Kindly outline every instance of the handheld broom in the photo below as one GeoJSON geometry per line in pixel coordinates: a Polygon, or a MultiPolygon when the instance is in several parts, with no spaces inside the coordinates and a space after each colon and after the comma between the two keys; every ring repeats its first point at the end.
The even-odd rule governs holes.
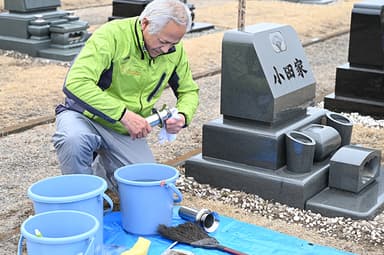
{"type": "Polygon", "coordinates": [[[168,227],[162,224],[158,228],[158,232],[164,237],[171,240],[190,245],[195,247],[211,249],[215,249],[227,252],[227,253],[237,255],[248,255],[241,252],[222,245],[213,237],[209,236],[200,226],[195,223],[191,222],[187,222],[173,227],[168,227]]]}

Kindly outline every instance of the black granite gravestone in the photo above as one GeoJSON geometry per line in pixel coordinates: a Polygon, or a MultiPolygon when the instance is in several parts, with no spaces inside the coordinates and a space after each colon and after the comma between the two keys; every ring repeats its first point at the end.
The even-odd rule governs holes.
{"type": "Polygon", "coordinates": [[[152,1],[153,0],[113,0],[112,3],[112,16],[108,18],[110,22],[110,20],[112,20],[127,17],[132,17],[139,16],[144,9],[146,5],[152,1]]]}
{"type": "Polygon", "coordinates": [[[384,2],[377,0],[370,0],[354,4],[351,19],[348,63],[339,66],[336,70],[336,79],[335,92],[329,95],[324,98],[324,107],[332,111],[345,112],[355,112],[380,118],[384,117],[384,2]]]}
{"type": "Polygon", "coordinates": [[[384,175],[379,175],[381,168],[380,151],[349,145],[352,131],[352,122],[341,114],[318,108],[311,107],[315,94],[315,80],[296,32],[288,25],[261,23],[238,30],[232,30],[225,32],[222,44],[221,110],[222,116],[203,125],[202,153],[188,159],[185,164],[185,175],[190,176],[200,183],[208,183],[213,186],[234,189],[256,194],[263,198],[310,210],[329,216],[346,216],[356,218],[370,218],[384,205],[384,175]]]}
{"type": "Polygon", "coordinates": [[[308,167],[313,167],[313,171],[305,168],[306,173],[298,175],[285,169],[286,163],[285,137],[287,133],[293,130],[298,130],[312,123],[320,123],[325,114],[324,109],[317,109],[307,110],[315,96],[315,80],[310,66],[296,33],[291,26],[267,23],[263,23],[251,26],[246,26],[243,31],[233,30],[225,32],[222,44],[221,112],[224,116],[203,125],[203,145],[202,154],[186,161],[186,176],[192,176],[200,182],[207,182],[213,185],[238,189],[257,194],[263,197],[303,208],[307,199],[326,187],[327,181],[327,166],[323,162],[313,166],[313,160],[309,161],[308,167]]]}
{"type": "MultiPolygon", "coordinates": [[[[152,0],[113,0],[112,5],[112,16],[108,17],[108,21],[116,19],[131,17],[139,16],[144,9],[152,0]]],[[[196,32],[209,29],[213,29],[215,27],[211,24],[198,22],[195,22],[195,7],[193,4],[187,3],[187,0],[181,0],[181,2],[185,3],[188,7],[191,12],[192,20],[192,28],[190,32],[196,32]]]]}

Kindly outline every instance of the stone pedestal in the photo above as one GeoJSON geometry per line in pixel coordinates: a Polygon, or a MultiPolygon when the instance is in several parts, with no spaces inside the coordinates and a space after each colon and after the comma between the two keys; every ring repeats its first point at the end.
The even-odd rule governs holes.
{"type": "MultiPolygon", "coordinates": [[[[344,190],[327,187],[307,201],[306,205],[306,209],[332,217],[340,217],[338,216],[348,217],[356,219],[372,219],[377,213],[381,211],[384,203],[384,174],[381,174],[373,183],[358,193],[349,192],[344,190]]],[[[384,172],[384,168],[382,167],[379,172],[384,172]]]]}
{"type": "Polygon", "coordinates": [[[290,205],[295,207],[304,209],[307,200],[327,187],[328,168],[325,162],[315,164],[312,171],[303,174],[299,174],[288,171],[284,168],[277,170],[272,170],[241,164],[234,162],[204,157],[200,154],[189,159],[186,163],[186,176],[193,176],[195,180],[201,183],[208,183],[213,186],[222,188],[223,187],[255,194],[263,198],[290,205]]]}
{"type": "Polygon", "coordinates": [[[268,169],[272,170],[276,170],[285,166],[286,162],[285,137],[288,132],[292,130],[297,130],[311,123],[320,123],[326,112],[311,107],[303,118],[291,120],[272,127],[258,124],[251,121],[218,119],[211,121],[203,125],[203,142],[202,153],[204,157],[215,158],[268,169]]]}
{"type": "Polygon", "coordinates": [[[337,67],[336,72],[336,79],[335,92],[329,95],[324,98],[324,107],[332,111],[345,112],[357,112],[364,115],[370,115],[374,117],[380,118],[384,117],[384,2],[376,0],[369,0],[360,3],[356,3],[352,11],[348,63],[337,67]]]}

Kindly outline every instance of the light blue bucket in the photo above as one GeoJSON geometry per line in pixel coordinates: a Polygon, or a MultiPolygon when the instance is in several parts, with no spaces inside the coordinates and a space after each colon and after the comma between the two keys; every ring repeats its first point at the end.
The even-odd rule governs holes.
{"type": "Polygon", "coordinates": [[[180,174],[175,168],[166,165],[151,163],[141,163],[125,166],[120,168],[115,171],[114,176],[117,181],[119,190],[121,214],[122,216],[122,225],[125,231],[139,235],[146,235],[157,234],[157,228],[159,224],[171,225],[172,216],[172,210],[174,203],[179,203],[182,199],[182,193],[175,187],[175,183],[180,174]]]}
{"type": "Polygon", "coordinates": [[[28,190],[28,196],[33,201],[34,209],[36,214],[49,211],[58,210],[75,210],[85,212],[95,216],[101,225],[96,236],[95,243],[95,254],[102,254],[103,246],[103,218],[104,214],[113,210],[113,203],[110,197],[104,193],[107,188],[107,182],[102,178],[94,175],[76,174],[64,175],[46,178],[31,185],[28,190]],[[110,208],[104,211],[103,204],[104,198],[109,204],[110,208]]]}
{"type": "Polygon", "coordinates": [[[58,210],[37,214],[25,220],[21,226],[21,234],[18,247],[18,255],[22,255],[22,246],[24,238],[26,239],[26,243],[28,255],[91,255],[95,254],[94,245],[95,236],[100,226],[100,225],[96,217],[84,212],[68,210],[58,210]],[[35,234],[37,230],[41,233],[41,236],[35,234]]]}

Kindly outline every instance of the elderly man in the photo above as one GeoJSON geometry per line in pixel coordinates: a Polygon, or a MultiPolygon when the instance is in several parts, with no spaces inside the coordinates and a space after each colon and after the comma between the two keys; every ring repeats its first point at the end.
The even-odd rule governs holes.
{"type": "Polygon", "coordinates": [[[84,174],[105,173],[109,185],[116,186],[112,177],[114,170],[125,165],[144,162],[155,162],[154,158],[145,137],[151,132],[151,128],[145,118],[151,114],[153,107],[168,84],[177,98],[178,117],[166,120],[166,129],[169,134],[176,134],[190,123],[198,105],[198,85],[193,81],[186,54],[181,40],[192,24],[189,8],[179,0],[155,0],[148,4],[139,17],[116,20],[106,23],[93,33],[69,70],[63,90],[66,96],[65,104],[56,107],[56,131],[52,138],[63,174],[80,173],[84,174]]]}

